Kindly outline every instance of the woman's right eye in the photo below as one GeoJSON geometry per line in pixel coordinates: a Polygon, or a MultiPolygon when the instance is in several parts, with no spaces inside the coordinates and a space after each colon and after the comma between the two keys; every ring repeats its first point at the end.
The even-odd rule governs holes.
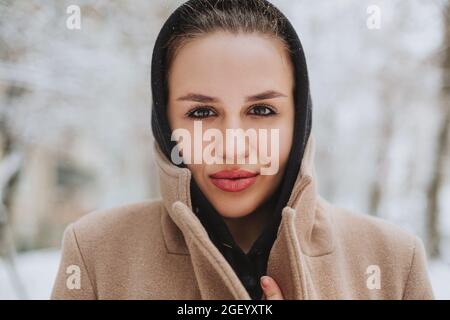
{"type": "Polygon", "coordinates": [[[203,107],[199,107],[187,113],[187,116],[191,118],[200,119],[216,116],[216,113],[212,110],[209,108],[203,107]]]}

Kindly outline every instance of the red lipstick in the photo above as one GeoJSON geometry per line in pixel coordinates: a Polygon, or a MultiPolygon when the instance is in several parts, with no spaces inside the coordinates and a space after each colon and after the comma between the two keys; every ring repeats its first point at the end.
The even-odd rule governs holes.
{"type": "Polygon", "coordinates": [[[213,184],[219,188],[225,191],[230,192],[236,192],[244,190],[253,185],[256,180],[258,173],[248,171],[239,169],[240,170],[225,170],[217,172],[209,176],[213,184]]]}

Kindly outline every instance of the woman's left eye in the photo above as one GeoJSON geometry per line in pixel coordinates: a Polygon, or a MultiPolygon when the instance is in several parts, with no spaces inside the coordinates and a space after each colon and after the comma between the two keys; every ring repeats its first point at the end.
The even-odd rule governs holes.
{"type": "Polygon", "coordinates": [[[276,114],[276,113],[271,107],[263,105],[256,105],[258,106],[253,106],[249,111],[248,113],[252,115],[261,116],[270,116],[276,114]]]}

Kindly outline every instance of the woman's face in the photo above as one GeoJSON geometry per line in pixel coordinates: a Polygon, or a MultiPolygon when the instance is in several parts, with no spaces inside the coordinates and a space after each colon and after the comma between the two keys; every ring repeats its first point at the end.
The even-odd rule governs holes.
{"type": "Polygon", "coordinates": [[[185,161],[200,189],[219,213],[224,217],[231,218],[243,217],[251,213],[272,195],[280,183],[284,172],[292,142],[294,123],[294,100],[293,96],[294,82],[292,62],[286,50],[278,39],[257,34],[241,34],[236,35],[226,32],[215,32],[189,42],[178,51],[171,65],[168,83],[169,91],[168,118],[172,130],[183,129],[192,137],[191,148],[184,146],[180,149],[184,159],[190,152],[191,160],[185,161]],[[226,130],[239,128],[246,132],[252,131],[258,134],[256,140],[237,135],[228,139],[226,130]],[[209,141],[202,136],[198,137],[200,123],[202,133],[210,131],[209,141]],[[213,154],[214,161],[205,162],[205,154],[213,154]],[[267,136],[259,135],[259,129],[266,129],[267,136]],[[194,164],[194,154],[203,158],[194,164]],[[210,153],[203,153],[207,147],[214,151],[210,153]],[[223,139],[215,138],[220,132],[223,139]],[[194,139],[199,139],[200,143],[194,143],[194,139]],[[194,122],[198,130],[194,132],[194,122]],[[233,139],[236,146],[231,145],[233,139]]]}

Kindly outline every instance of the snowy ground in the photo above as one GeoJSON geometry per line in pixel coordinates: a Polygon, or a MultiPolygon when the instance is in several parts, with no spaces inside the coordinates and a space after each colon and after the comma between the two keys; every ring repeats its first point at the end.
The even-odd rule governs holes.
{"type": "MultiPolygon", "coordinates": [[[[18,272],[21,278],[26,294],[26,298],[31,299],[49,299],[52,286],[57,271],[60,255],[58,250],[51,249],[47,250],[32,251],[22,254],[17,257],[16,262],[18,268],[18,272]]],[[[5,261],[0,258],[0,299],[15,299],[19,298],[15,292],[12,282],[9,278],[9,274],[5,261]]]]}
{"type": "Polygon", "coordinates": [[[432,284],[436,298],[437,299],[441,299],[450,300],[450,262],[436,261],[429,262],[430,275],[432,284]]]}
{"type": "MultiPolygon", "coordinates": [[[[22,254],[17,257],[18,270],[26,291],[27,298],[32,299],[48,299],[50,294],[53,282],[56,274],[59,261],[59,251],[51,249],[47,250],[34,251],[22,254]]],[[[435,293],[436,298],[450,300],[450,264],[439,261],[432,261],[429,263],[431,279],[435,293]]],[[[17,299],[18,297],[9,278],[5,262],[0,257],[0,299],[17,299]]]]}

